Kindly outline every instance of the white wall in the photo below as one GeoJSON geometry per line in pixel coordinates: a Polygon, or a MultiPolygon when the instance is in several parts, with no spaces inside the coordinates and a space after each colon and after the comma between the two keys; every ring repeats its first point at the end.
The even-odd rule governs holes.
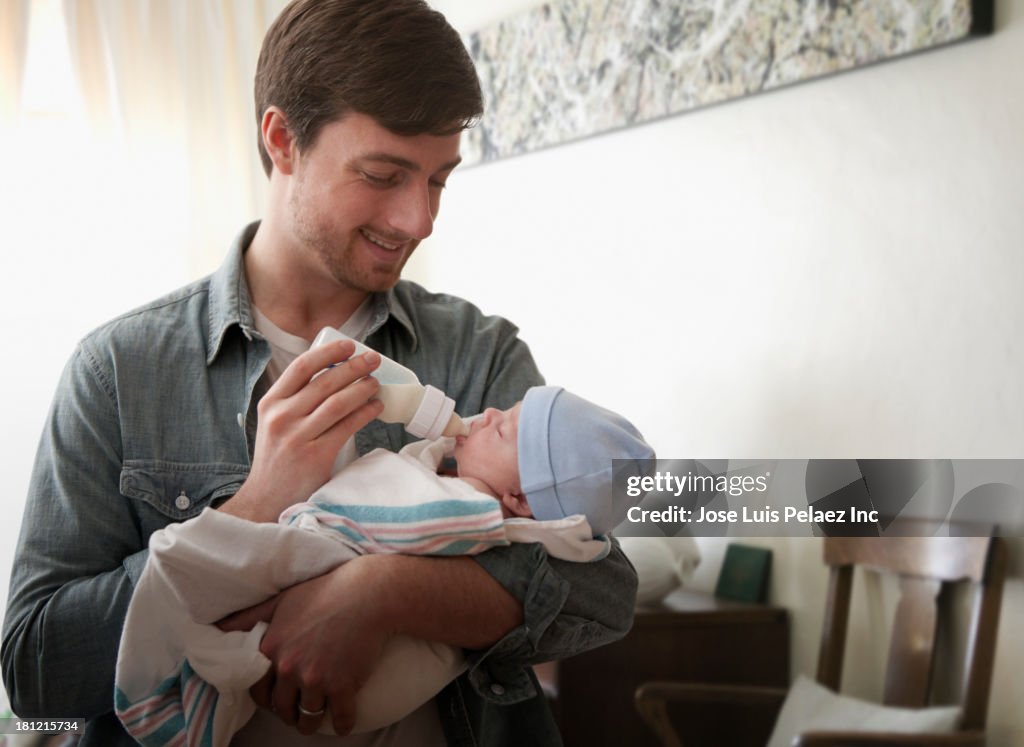
{"type": "MultiPolygon", "coordinates": [[[[1024,457],[1024,323],[1021,185],[1024,181],[1024,0],[999,1],[995,36],[460,172],[450,179],[439,224],[410,269],[429,286],[463,295],[519,324],[547,378],[630,415],[663,457],[894,457],[1024,457]]],[[[773,599],[793,613],[793,671],[813,672],[825,582],[817,539],[761,541],[775,549],[773,599]]],[[[1024,744],[1024,690],[1017,675],[1024,663],[1024,647],[1015,632],[1024,618],[1024,583],[1015,579],[1007,590],[990,717],[994,747],[1024,744]]],[[[539,3],[433,0],[457,27],[465,32],[539,3]]],[[[695,585],[712,588],[724,546],[708,539],[695,585]]],[[[860,601],[852,636],[865,641],[872,626],[860,601]]],[[[867,676],[851,673],[850,690],[872,696],[867,676]]],[[[1014,561],[1018,578],[1023,564],[1017,545],[1014,561]]]]}
{"type": "MultiPolygon", "coordinates": [[[[421,249],[417,267],[430,284],[480,300],[486,309],[506,313],[520,325],[549,378],[628,409],[662,453],[675,456],[1019,456],[1024,443],[1023,348],[1009,343],[1021,329],[1024,213],[1018,206],[1024,139],[1023,6],[1018,2],[1001,17],[1002,29],[994,37],[457,173],[446,194],[435,236],[421,249]]],[[[460,2],[435,3],[459,24],[460,2]]]]}

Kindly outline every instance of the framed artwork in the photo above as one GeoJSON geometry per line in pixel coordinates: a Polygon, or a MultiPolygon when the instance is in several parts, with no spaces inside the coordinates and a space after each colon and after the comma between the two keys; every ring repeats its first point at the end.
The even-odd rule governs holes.
{"type": "Polygon", "coordinates": [[[601,0],[556,0],[470,34],[465,40],[477,67],[485,97],[485,116],[466,136],[462,153],[466,163],[479,163],[519,154],[876,63],[991,33],[993,26],[994,0],[601,0]]]}

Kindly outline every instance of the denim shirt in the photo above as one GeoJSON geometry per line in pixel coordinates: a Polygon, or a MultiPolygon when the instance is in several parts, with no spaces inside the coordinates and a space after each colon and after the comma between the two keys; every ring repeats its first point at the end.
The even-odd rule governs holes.
{"type": "MultiPolygon", "coordinates": [[[[3,631],[2,674],[15,712],[24,717],[82,717],[89,720],[81,745],[132,745],[112,712],[114,670],[122,625],[133,589],[146,562],[149,536],[170,523],[186,520],[234,495],[248,475],[255,438],[258,383],[271,355],[268,343],[255,331],[242,258],[258,224],[251,224],[236,240],[223,266],[216,273],[104,325],[81,341],[63,372],[38,451],[14,563],[3,631]]],[[[623,636],[631,626],[637,576],[617,546],[606,560],[588,565],[549,559],[539,545],[514,545],[478,555],[475,560],[523,604],[524,622],[487,650],[466,652],[471,668],[436,697],[449,745],[555,745],[561,742],[528,664],[572,655],[623,636]]],[[[470,303],[402,280],[392,291],[373,296],[374,318],[366,343],[454,397],[458,413],[473,414],[487,407],[507,408],[542,380],[528,350],[509,321],[484,315],[470,303]]],[[[396,450],[411,439],[400,426],[374,421],[355,435],[360,455],[381,446],[396,450]]]]}

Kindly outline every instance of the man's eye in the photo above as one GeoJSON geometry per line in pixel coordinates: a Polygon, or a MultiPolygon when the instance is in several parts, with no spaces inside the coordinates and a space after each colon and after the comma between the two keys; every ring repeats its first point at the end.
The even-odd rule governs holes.
{"type": "Polygon", "coordinates": [[[444,190],[446,187],[446,182],[438,180],[430,180],[430,187],[444,190]]]}
{"type": "Polygon", "coordinates": [[[368,172],[362,172],[361,174],[364,180],[368,182],[370,185],[378,187],[387,187],[392,186],[397,183],[398,178],[397,175],[390,175],[384,176],[375,174],[368,172]]]}

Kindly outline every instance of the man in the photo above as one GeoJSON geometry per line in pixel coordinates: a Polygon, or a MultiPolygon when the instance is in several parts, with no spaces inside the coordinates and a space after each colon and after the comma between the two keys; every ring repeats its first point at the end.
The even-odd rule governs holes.
{"type": "MultiPolygon", "coordinates": [[[[245,228],[219,272],[102,327],[82,340],[63,374],[36,462],[12,579],[3,637],[3,675],[16,712],[25,717],[80,716],[89,719],[82,745],[132,744],[112,713],[113,679],[120,629],[152,532],[211,506],[254,521],[275,521],[272,505],[304,499],[330,475],[333,465],[382,445],[397,450],[408,438],[399,428],[376,421],[374,356],[361,356],[314,376],[353,353],[346,342],[303,353],[321,326],[339,327],[450,394],[463,414],[509,406],[542,379],[513,326],[451,296],[433,294],[398,278],[408,257],[431,232],[445,182],[457,164],[460,132],[480,115],[481,96],[471,63],[455,32],[420,0],[299,0],[284,10],[267,34],[256,73],[256,102],[261,152],[271,183],[264,221],[245,228]]],[[[560,742],[528,663],[569,655],[623,636],[631,622],[636,576],[617,548],[607,560],[588,565],[550,561],[538,546],[522,544],[468,559],[367,555],[221,622],[229,631],[269,622],[261,647],[273,666],[251,693],[261,708],[236,744],[546,745],[560,742]],[[380,733],[342,737],[307,737],[327,719],[343,735],[353,722],[352,697],[374,664],[384,638],[396,632],[467,648],[471,668],[428,705],[380,733]]]]}

